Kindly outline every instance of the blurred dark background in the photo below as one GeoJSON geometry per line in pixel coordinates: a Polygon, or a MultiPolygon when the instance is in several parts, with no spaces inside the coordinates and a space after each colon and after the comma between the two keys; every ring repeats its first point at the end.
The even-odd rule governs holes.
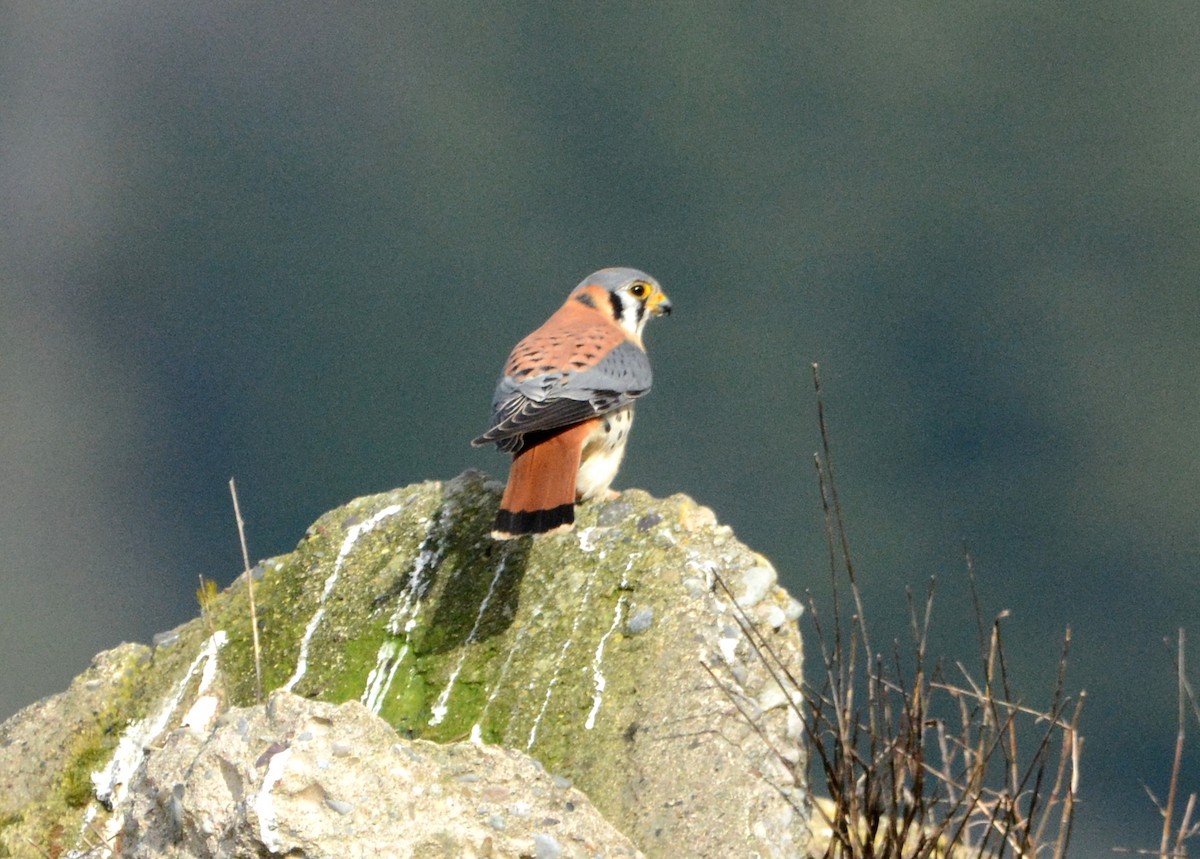
{"type": "MultiPolygon", "coordinates": [[[[1200,6],[1181,4],[625,4],[167,4],[115,1],[0,5],[0,717],[65,686],[97,650],[151,635],[194,616],[198,575],[229,583],[241,567],[226,481],[236,475],[253,557],[287,552],[320,513],[353,497],[478,466],[502,477],[506,460],[466,445],[486,424],[491,390],[507,349],[554,310],[581,276],[603,265],[635,265],[660,278],[678,311],[646,334],[657,373],[617,485],[693,494],[775,563],[789,588],[828,600],[828,571],[811,459],[818,442],[809,364],[821,362],[842,493],[878,643],[905,634],[904,591],[938,577],[938,653],[971,661],[976,636],[963,574],[963,542],[973,553],[987,614],[1010,608],[1007,634],[1020,696],[1031,706],[1047,703],[1062,632],[1073,629],[1071,687],[1088,689],[1078,856],[1156,843],[1157,819],[1141,783],[1164,795],[1176,725],[1171,637],[1199,615],[1200,496],[1200,6]]],[[[1200,788],[1195,747],[1186,758],[1185,788],[1200,788]]]]}

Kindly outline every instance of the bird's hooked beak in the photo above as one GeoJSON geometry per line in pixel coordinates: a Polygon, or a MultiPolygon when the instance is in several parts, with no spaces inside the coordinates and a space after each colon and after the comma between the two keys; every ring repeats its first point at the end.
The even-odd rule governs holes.
{"type": "Polygon", "coordinates": [[[653,295],[647,303],[649,311],[655,316],[670,315],[672,308],[672,304],[664,292],[660,289],[656,289],[653,295]]]}

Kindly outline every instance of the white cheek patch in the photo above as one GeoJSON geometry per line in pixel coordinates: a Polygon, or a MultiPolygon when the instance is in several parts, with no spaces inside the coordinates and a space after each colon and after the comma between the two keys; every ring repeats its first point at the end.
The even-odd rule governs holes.
{"type": "Polygon", "coordinates": [[[623,291],[612,293],[620,305],[620,309],[618,321],[621,326],[634,337],[640,340],[641,334],[647,320],[648,316],[642,301],[637,299],[623,291]]]}

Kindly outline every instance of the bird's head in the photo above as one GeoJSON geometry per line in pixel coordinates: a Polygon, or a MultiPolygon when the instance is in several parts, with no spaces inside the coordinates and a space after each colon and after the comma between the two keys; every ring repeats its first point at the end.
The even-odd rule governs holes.
{"type": "Polygon", "coordinates": [[[572,298],[584,301],[602,312],[611,313],[615,321],[633,337],[639,340],[645,323],[650,317],[670,314],[672,307],[671,302],[655,279],[643,272],[632,268],[616,267],[600,270],[588,276],[573,291],[572,298]]]}

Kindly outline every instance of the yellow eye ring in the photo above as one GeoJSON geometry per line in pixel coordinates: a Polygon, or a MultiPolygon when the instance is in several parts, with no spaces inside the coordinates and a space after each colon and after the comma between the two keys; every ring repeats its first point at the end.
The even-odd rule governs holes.
{"type": "Polygon", "coordinates": [[[630,286],[629,291],[632,296],[639,299],[644,298],[648,294],[649,288],[648,284],[641,282],[635,282],[630,286]]]}

